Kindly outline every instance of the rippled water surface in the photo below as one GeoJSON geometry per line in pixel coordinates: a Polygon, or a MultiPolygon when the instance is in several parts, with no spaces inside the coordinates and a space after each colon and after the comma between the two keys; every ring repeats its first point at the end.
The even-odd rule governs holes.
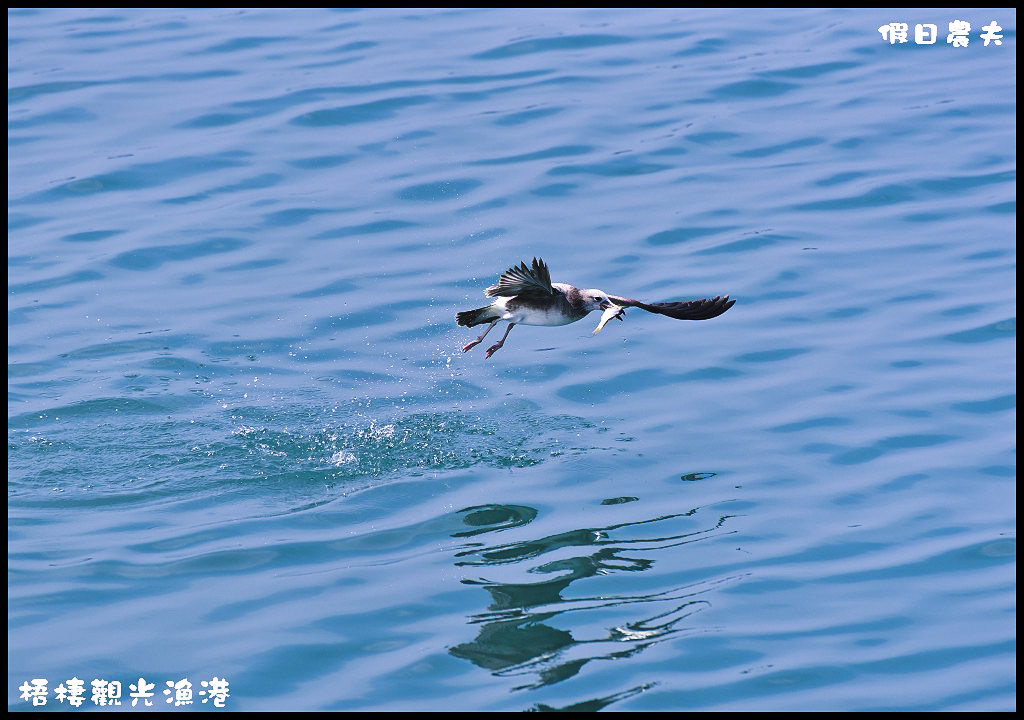
{"type": "Polygon", "coordinates": [[[1015,91],[1014,10],[815,11],[411,10],[9,10],[8,313],[8,708],[32,709],[19,687],[46,678],[53,710],[56,686],[72,677],[124,682],[153,681],[158,707],[167,680],[228,680],[227,710],[1015,710],[1015,91]],[[498,354],[460,350],[478,332],[453,324],[507,266],[543,256],[556,280],[656,301],[732,295],[738,304],[715,320],[684,323],[634,310],[593,337],[597,316],[560,328],[517,326],[498,354]],[[937,24],[936,45],[889,45],[877,29],[892,22],[937,24]],[[974,28],[967,48],[945,43],[947,23],[964,19],[974,28]],[[981,42],[982,25],[1001,25],[1002,45],[981,42]]]}

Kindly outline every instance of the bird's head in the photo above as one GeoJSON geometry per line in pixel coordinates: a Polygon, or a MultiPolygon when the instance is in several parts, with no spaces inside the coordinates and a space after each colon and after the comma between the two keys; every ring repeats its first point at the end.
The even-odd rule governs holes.
{"type": "Polygon", "coordinates": [[[586,289],[581,292],[584,304],[588,312],[596,310],[604,311],[614,304],[610,299],[607,293],[599,289],[586,289]]]}
{"type": "Polygon", "coordinates": [[[595,310],[601,310],[603,314],[601,319],[597,327],[593,332],[594,335],[598,334],[611,319],[616,318],[622,321],[625,308],[616,304],[605,292],[597,289],[590,289],[583,291],[584,302],[588,312],[595,310]]]}

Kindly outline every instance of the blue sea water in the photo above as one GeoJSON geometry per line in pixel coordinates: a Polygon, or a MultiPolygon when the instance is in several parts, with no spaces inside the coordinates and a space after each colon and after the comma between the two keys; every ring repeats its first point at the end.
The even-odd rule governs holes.
{"type": "Polygon", "coordinates": [[[77,677],[93,707],[92,679],[122,682],[121,707],[131,708],[130,685],[151,684],[154,708],[210,708],[203,681],[227,680],[226,710],[1015,710],[1015,258],[1015,10],[56,10],[8,10],[8,709],[69,709],[56,690],[77,677]],[[719,319],[684,323],[634,310],[593,337],[597,316],[560,328],[517,326],[494,358],[460,348],[480,330],[455,327],[454,312],[484,305],[482,292],[507,266],[543,256],[556,280],[654,301],[731,295],[738,303],[719,319]],[[945,42],[949,22],[971,22],[967,48],[945,42]],[[877,28],[906,21],[912,40],[890,45],[877,28]],[[194,705],[176,706],[168,681],[193,685],[194,705]],[[913,42],[917,23],[939,27],[935,45],[913,42]],[[46,679],[45,707],[21,688],[46,679]],[[983,44],[982,27],[996,21],[1003,39],[983,44]]]}

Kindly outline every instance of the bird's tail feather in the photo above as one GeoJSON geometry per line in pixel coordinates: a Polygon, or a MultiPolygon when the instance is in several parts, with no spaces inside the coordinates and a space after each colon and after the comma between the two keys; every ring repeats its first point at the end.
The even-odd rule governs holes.
{"type": "Polygon", "coordinates": [[[458,325],[470,327],[499,319],[500,315],[494,312],[492,305],[480,308],[457,313],[456,318],[458,325]]]}

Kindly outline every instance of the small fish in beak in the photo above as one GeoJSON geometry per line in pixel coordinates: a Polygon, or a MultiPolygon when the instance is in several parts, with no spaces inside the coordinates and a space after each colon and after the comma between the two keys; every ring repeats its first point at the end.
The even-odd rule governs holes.
{"type": "Polygon", "coordinates": [[[609,302],[605,308],[599,323],[592,334],[596,335],[602,331],[607,323],[613,318],[617,318],[621,321],[623,321],[623,316],[626,309],[609,302]]]}

